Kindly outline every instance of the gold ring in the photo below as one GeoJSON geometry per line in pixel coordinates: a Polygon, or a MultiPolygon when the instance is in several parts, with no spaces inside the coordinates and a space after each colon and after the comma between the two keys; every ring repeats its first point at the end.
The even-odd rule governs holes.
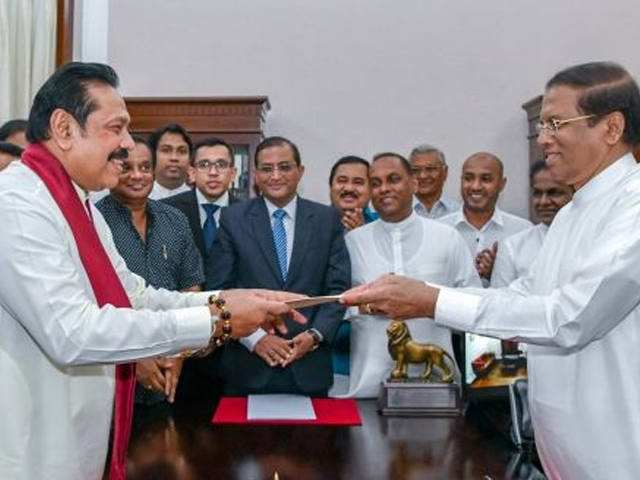
{"type": "Polygon", "coordinates": [[[146,389],[150,390],[152,389],[152,385],[150,384],[146,384],[145,387],[146,389]]]}
{"type": "Polygon", "coordinates": [[[366,313],[368,314],[372,314],[372,310],[371,305],[370,303],[366,303],[364,307],[366,313]]]}

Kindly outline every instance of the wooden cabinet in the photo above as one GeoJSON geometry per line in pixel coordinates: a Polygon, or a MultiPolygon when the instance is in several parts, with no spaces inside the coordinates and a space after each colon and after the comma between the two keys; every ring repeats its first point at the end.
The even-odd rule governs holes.
{"type": "Polygon", "coordinates": [[[264,96],[255,97],[175,97],[171,98],[131,97],[125,99],[128,110],[132,118],[131,132],[147,137],[158,127],[171,123],[177,123],[186,128],[195,142],[205,137],[213,136],[223,139],[233,145],[236,153],[235,163],[238,169],[238,174],[233,186],[233,193],[240,197],[247,198],[254,195],[251,188],[253,184],[253,154],[257,145],[264,137],[264,127],[267,113],[270,108],[268,97],[264,96]]]}

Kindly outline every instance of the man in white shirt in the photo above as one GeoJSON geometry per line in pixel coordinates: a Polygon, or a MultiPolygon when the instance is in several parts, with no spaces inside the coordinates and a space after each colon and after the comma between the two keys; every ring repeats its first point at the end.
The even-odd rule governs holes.
{"type": "Polygon", "coordinates": [[[448,166],[446,162],[444,153],[435,146],[424,144],[414,148],[411,152],[409,158],[412,173],[417,181],[417,187],[413,207],[416,213],[427,218],[436,219],[452,213],[460,208],[460,203],[442,194],[448,173],[448,166]]]}
{"type": "Polygon", "coordinates": [[[575,188],[574,198],[555,218],[531,272],[502,289],[460,291],[435,287],[398,276],[387,276],[373,284],[343,296],[345,303],[360,304],[394,317],[434,316],[437,324],[528,343],[529,404],[538,449],[546,474],[552,480],[636,479],[640,470],[640,348],[640,269],[640,171],[630,151],[640,143],[640,92],[635,81],[623,67],[605,61],[572,66],[556,74],[546,85],[538,127],[539,142],[554,179],[575,188]]]}
{"type": "MultiPolygon", "coordinates": [[[[369,175],[373,205],[380,216],[379,220],[354,230],[347,234],[346,241],[351,261],[352,285],[361,285],[374,280],[385,273],[392,273],[452,287],[480,286],[480,280],[472,264],[472,258],[463,240],[456,230],[450,227],[420,216],[412,209],[413,195],[417,186],[407,159],[396,153],[381,153],[374,157],[369,175]]],[[[382,317],[366,314],[360,315],[351,315],[351,353],[349,385],[346,389],[337,382],[331,394],[337,396],[366,398],[377,397],[381,383],[388,375],[392,367],[392,362],[388,352],[386,331],[389,321],[382,317]]],[[[422,319],[407,320],[413,338],[417,341],[436,344],[454,356],[450,329],[437,326],[422,319]]],[[[411,370],[410,374],[418,376],[420,372],[411,370]]]]}
{"type": "MultiPolygon", "coordinates": [[[[133,394],[135,370],[123,363],[139,359],[206,347],[213,338],[229,339],[229,328],[217,319],[223,309],[213,305],[205,306],[209,293],[182,293],[146,288],[144,279],[130,272],[116,249],[108,227],[99,211],[88,202],[88,191],[114,187],[122,170],[121,153],[134,147],[128,128],[130,117],[117,89],[118,77],[110,67],[99,64],[71,62],[58,69],[37,93],[30,113],[28,135],[30,144],[20,162],[12,162],[0,177],[0,286],[0,376],[4,387],[0,407],[0,479],[102,479],[115,400],[114,450],[110,479],[125,479],[125,457],[133,394]]],[[[232,335],[246,336],[271,317],[290,310],[285,304],[258,298],[254,292],[225,292],[227,310],[232,313],[232,335]]],[[[270,298],[285,299],[284,294],[268,294],[270,298]]]]}
{"type": "Polygon", "coordinates": [[[533,211],[540,223],[508,237],[500,242],[491,278],[491,286],[497,288],[505,287],[518,278],[525,276],[539,252],[550,225],[553,220],[562,207],[571,201],[573,194],[573,188],[556,181],[552,177],[549,167],[541,160],[532,165],[530,170],[531,202],[533,211]]]}
{"type": "Polygon", "coordinates": [[[499,241],[506,237],[531,226],[531,222],[503,211],[496,206],[500,193],[506,184],[507,180],[504,176],[503,164],[497,156],[488,152],[479,152],[472,155],[464,162],[461,177],[461,193],[463,200],[463,206],[455,212],[440,218],[438,220],[457,229],[465,240],[471,252],[475,257],[475,266],[484,284],[488,285],[499,241]]]}
{"type": "Polygon", "coordinates": [[[155,174],[155,180],[153,189],[149,197],[154,200],[158,200],[190,190],[187,180],[189,174],[190,160],[193,149],[193,144],[191,138],[184,127],[174,123],[159,128],[152,133],[149,138],[149,143],[152,149],[155,174]]]}

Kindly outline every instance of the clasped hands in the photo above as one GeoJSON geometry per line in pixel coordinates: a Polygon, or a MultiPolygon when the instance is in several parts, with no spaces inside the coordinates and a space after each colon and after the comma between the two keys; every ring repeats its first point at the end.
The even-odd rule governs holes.
{"type": "Polygon", "coordinates": [[[274,367],[279,366],[284,368],[305,355],[314,348],[315,342],[313,337],[308,332],[303,332],[290,339],[286,339],[270,334],[264,335],[255,345],[254,352],[264,360],[269,366],[274,367]]]}
{"type": "Polygon", "coordinates": [[[183,363],[183,359],[175,357],[162,357],[159,358],[143,360],[136,362],[136,379],[144,388],[166,396],[168,402],[173,404],[183,363]]]}

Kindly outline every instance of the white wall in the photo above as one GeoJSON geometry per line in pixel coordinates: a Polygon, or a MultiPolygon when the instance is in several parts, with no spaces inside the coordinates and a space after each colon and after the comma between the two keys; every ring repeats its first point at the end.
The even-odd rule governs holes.
{"type": "Polygon", "coordinates": [[[110,2],[108,60],[121,75],[123,94],[136,96],[268,95],[273,106],[267,122],[268,133],[286,135],[299,145],[307,168],[302,188],[304,196],[327,202],[327,178],[332,163],[340,156],[351,153],[369,157],[378,151],[396,151],[407,154],[415,144],[427,142],[443,148],[451,166],[447,192],[458,198],[460,164],[469,154],[481,150],[493,151],[504,160],[509,181],[502,198],[502,207],[525,216],[527,211],[527,170],[526,117],[520,105],[542,91],[545,81],[559,69],[572,64],[594,60],[615,60],[626,66],[637,78],[640,71],[638,48],[640,4],[637,0],[515,0],[392,0],[232,0],[114,0],[110,2]]]}

